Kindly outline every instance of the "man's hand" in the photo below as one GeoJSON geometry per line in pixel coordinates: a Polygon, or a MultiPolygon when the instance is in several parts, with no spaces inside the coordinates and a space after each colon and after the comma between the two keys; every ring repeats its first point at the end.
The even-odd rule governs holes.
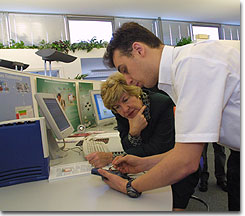
{"type": "Polygon", "coordinates": [[[130,155],[123,156],[119,156],[115,158],[112,162],[113,166],[118,170],[123,173],[128,173],[135,174],[146,170],[145,168],[144,159],[136,156],[131,155],[130,155]]]}
{"type": "Polygon", "coordinates": [[[143,114],[143,110],[144,111],[146,107],[144,104],[135,117],[131,119],[128,119],[129,123],[129,134],[132,136],[139,136],[141,132],[148,124],[148,123],[143,114]]]}
{"type": "Polygon", "coordinates": [[[112,162],[113,157],[112,152],[94,152],[90,154],[85,157],[91,165],[95,167],[96,168],[101,168],[107,165],[112,162]]]}
{"type": "Polygon", "coordinates": [[[128,181],[128,180],[122,178],[114,174],[108,172],[108,171],[101,169],[99,169],[98,172],[102,175],[108,179],[104,179],[102,180],[112,188],[116,190],[126,194],[127,193],[126,189],[126,185],[128,181]]]}

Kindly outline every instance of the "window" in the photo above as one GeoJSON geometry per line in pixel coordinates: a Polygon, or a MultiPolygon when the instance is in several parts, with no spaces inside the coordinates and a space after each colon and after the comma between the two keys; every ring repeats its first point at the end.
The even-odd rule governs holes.
{"type": "MultiPolygon", "coordinates": [[[[113,20],[110,18],[96,18],[68,17],[68,22],[70,37],[70,43],[78,43],[82,41],[89,41],[94,38],[98,41],[100,40],[109,42],[112,36],[113,28],[113,20]]],[[[82,74],[89,75],[83,79],[101,80],[106,79],[111,73],[116,70],[106,68],[103,63],[102,58],[86,58],[82,59],[81,58],[82,74]]]]}
{"type": "Polygon", "coordinates": [[[13,14],[8,14],[9,20],[9,36],[11,40],[12,38],[16,42],[23,41],[25,45],[38,45],[43,39],[47,42],[53,42],[59,40],[66,40],[66,37],[64,21],[64,16],[60,15],[50,15],[28,14],[13,14]]]}
{"type": "Polygon", "coordinates": [[[222,39],[227,40],[240,40],[240,26],[226,25],[221,25],[222,33],[222,39]]]}
{"type": "Polygon", "coordinates": [[[7,22],[7,18],[6,14],[2,13],[0,13],[0,43],[2,43],[5,47],[8,43],[8,37],[7,33],[8,35],[7,22]]]}
{"type": "Polygon", "coordinates": [[[182,22],[166,21],[161,21],[162,28],[163,34],[163,43],[167,45],[172,45],[172,46],[176,45],[179,40],[184,37],[186,38],[191,37],[191,24],[186,22],[182,22]]]}
{"type": "Polygon", "coordinates": [[[131,18],[115,18],[115,29],[116,29],[122,26],[124,23],[129,22],[135,22],[143,26],[153,33],[158,36],[156,28],[156,20],[154,19],[147,19],[131,18]]]}
{"type": "Polygon", "coordinates": [[[81,41],[89,41],[93,38],[95,37],[99,42],[100,40],[109,42],[112,36],[112,23],[111,21],[97,20],[82,20],[74,19],[70,19],[68,20],[70,35],[70,39],[71,43],[77,43],[81,41]]]}
{"type": "Polygon", "coordinates": [[[210,37],[207,39],[212,40],[219,40],[219,27],[207,26],[199,26],[193,25],[192,27],[194,39],[194,40],[198,39],[195,37],[199,34],[209,35],[208,36],[210,37]]]}

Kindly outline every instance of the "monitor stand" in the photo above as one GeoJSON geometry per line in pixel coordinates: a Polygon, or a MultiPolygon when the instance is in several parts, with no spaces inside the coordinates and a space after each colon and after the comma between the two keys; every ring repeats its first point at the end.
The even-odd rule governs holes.
{"type": "Polygon", "coordinates": [[[50,160],[54,160],[52,162],[52,164],[57,164],[61,162],[61,160],[59,159],[66,157],[67,155],[67,153],[61,150],[55,138],[54,137],[53,133],[52,133],[51,129],[48,129],[47,127],[47,135],[49,150],[50,160]]]}

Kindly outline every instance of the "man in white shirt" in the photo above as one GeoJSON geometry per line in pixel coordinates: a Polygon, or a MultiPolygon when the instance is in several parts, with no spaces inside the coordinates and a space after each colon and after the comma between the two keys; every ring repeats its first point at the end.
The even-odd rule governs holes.
{"type": "MultiPolygon", "coordinates": [[[[180,47],[173,47],[164,45],[156,36],[146,29],[136,23],[126,23],[115,32],[104,56],[104,62],[111,67],[117,68],[120,72],[124,74],[128,84],[139,84],[147,88],[151,88],[158,83],[158,88],[166,92],[172,99],[176,105],[175,118],[176,137],[174,149],[167,153],[155,156],[143,158],[128,156],[121,158],[116,158],[113,164],[121,171],[132,173],[149,170],[146,174],[131,182],[131,186],[137,191],[141,192],[152,189],[172,184],[193,172],[198,168],[203,148],[203,144],[209,142],[217,142],[231,149],[231,153],[228,163],[227,177],[228,189],[228,202],[229,210],[240,211],[240,43],[231,41],[206,41],[195,43],[180,47]]],[[[126,186],[127,182],[117,177],[100,170],[101,174],[109,179],[104,181],[113,188],[122,192],[127,193],[126,186]]]]}

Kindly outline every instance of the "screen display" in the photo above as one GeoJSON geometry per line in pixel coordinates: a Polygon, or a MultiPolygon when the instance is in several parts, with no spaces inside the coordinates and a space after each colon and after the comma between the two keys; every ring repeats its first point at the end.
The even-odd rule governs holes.
{"type": "Polygon", "coordinates": [[[99,118],[99,120],[102,120],[115,117],[111,111],[112,110],[107,109],[104,105],[102,98],[100,94],[94,94],[94,97],[95,101],[98,114],[99,118]]]}
{"type": "Polygon", "coordinates": [[[44,101],[48,109],[56,123],[60,131],[62,131],[70,127],[70,126],[61,109],[55,98],[51,99],[49,98],[45,98],[44,101]]]}

